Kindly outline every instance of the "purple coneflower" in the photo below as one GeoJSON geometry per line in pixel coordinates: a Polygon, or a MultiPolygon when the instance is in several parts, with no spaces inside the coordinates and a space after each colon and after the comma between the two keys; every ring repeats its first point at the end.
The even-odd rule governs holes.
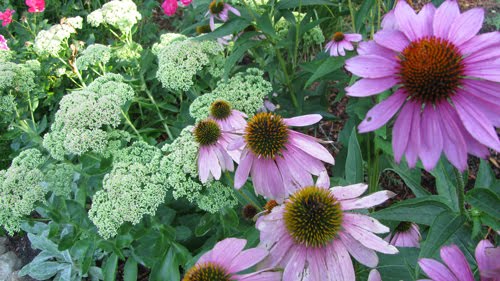
{"type": "Polygon", "coordinates": [[[496,31],[480,35],[476,35],[480,29],[484,18],[484,10],[476,8],[460,14],[458,5],[455,1],[446,0],[437,10],[432,4],[426,4],[417,15],[406,2],[400,0],[392,14],[385,18],[384,28],[376,33],[374,37],[375,41],[360,43],[358,50],[359,56],[349,59],[346,63],[346,68],[354,74],[363,78],[346,89],[350,96],[365,97],[383,92],[393,87],[398,88],[395,92],[368,112],[366,117],[359,127],[360,133],[376,130],[385,124],[400,110],[394,125],[392,143],[395,159],[399,162],[404,154],[410,167],[414,167],[419,157],[426,170],[432,170],[439,159],[442,151],[453,165],[463,171],[467,166],[467,152],[483,158],[489,154],[487,147],[500,151],[500,143],[494,127],[500,125],[500,32],[496,31]]]}
{"type": "Polygon", "coordinates": [[[228,147],[228,149],[243,148],[239,165],[235,174],[235,187],[239,189],[243,186],[250,174],[252,178],[253,185],[256,193],[281,201],[289,194],[293,193],[298,188],[315,184],[311,175],[319,176],[318,180],[328,187],[329,177],[323,162],[334,164],[334,160],[328,150],[318,143],[318,139],[289,129],[288,126],[308,126],[318,122],[323,118],[318,114],[307,115],[290,118],[284,118],[272,113],[258,113],[250,119],[246,126],[244,135],[228,147]]]}
{"type": "Polygon", "coordinates": [[[283,280],[291,281],[306,280],[320,280],[324,281],[343,280],[355,280],[355,272],[350,255],[365,266],[374,267],[378,264],[377,252],[392,254],[399,253],[396,248],[373,233],[388,233],[388,228],[375,219],[366,215],[348,211],[368,208],[381,204],[396,194],[389,191],[380,191],[364,197],[360,197],[367,189],[367,184],[356,184],[350,186],[327,188],[312,186],[302,188],[290,196],[282,205],[274,207],[270,214],[261,216],[257,221],[256,226],[260,231],[260,247],[266,248],[269,252],[269,256],[263,260],[261,267],[280,267],[284,269],[283,280]]]}
{"type": "Polygon", "coordinates": [[[210,22],[209,24],[212,31],[215,30],[215,19],[225,22],[229,19],[229,11],[238,16],[241,16],[240,12],[235,8],[221,0],[214,0],[209,4],[209,8],[208,11],[206,15],[210,15],[210,22]]]}
{"type": "Polygon", "coordinates": [[[198,162],[198,167],[199,179],[203,184],[213,177],[216,180],[220,179],[222,171],[234,171],[234,165],[233,160],[237,162],[239,161],[240,151],[237,150],[227,151],[227,147],[229,143],[234,141],[234,139],[238,137],[228,132],[223,132],[217,122],[211,119],[201,120],[194,128],[192,132],[197,143],[199,143],[198,162]]]}
{"type": "Polygon", "coordinates": [[[390,234],[384,239],[392,245],[399,247],[413,247],[420,248],[420,242],[421,237],[418,225],[410,222],[401,222],[396,228],[394,232],[390,234]]]}
{"type": "Polygon", "coordinates": [[[362,40],[362,36],[359,34],[345,34],[341,32],[336,32],[332,37],[330,41],[326,44],[325,51],[327,52],[329,51],[330,56],[345,56],[345,49],[350,51],[355,50],[351,42],[358,42],[362,40]]]}
{"type": "Polygon", "coordinates": [[[233,109],[232,108],[229,102],[222,100],[217,100],[211,104],[210,109],[210,117],[218,123],[222,130],[231,132],[240,131],[244,129],[246,125],[246,120],[245,120],[248,116],[240,111],[233,109]]]}
{"type": "Polygon", "coordinates": [[[195,281],[212,280],[229,281],[233,280],[244,281],[281,281],[281,273],[265,270],[244,274],[237,274],[240,272],[252,267],[266,257],[268,253],[266,250],[258,248],[243,250],[247,242],[245,239],[227,238],[217,243],[213,249],[201,256],[195,265],[187,271],[182,281],[195,281]]]}
{"type": "MultiPolygon", "coordinates": [[[[455,245],[441,247],[440,255],[445,264],[445,265],[435,260],[426,258],[420,259],[418,263],[428,277],[435,281],[474,281],[474,275],[462,251],[455,245]]],[[[476,246],[475,255],[479,270],[481,281],[496,281],[500,280],[500,248],[496,248],[487,240],[483,240],[476,246]]]]}
{"type": "Polygon", "coordinates": [[[373,269],[369,272],[368,281],[382,281],[381,275],[380,274],[377,269],[373,269]]]}
{"type": "Polygon", "coordinates": [[[7,40],[5,39],[3,35],[0,35],[0,50],[6,50],[6,51],[10,50],[7,44],[7,40]]]}

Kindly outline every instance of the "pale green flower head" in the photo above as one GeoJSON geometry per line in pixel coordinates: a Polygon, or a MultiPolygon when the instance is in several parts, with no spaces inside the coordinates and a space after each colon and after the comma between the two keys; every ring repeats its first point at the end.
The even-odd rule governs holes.
{"type": "Polygon", "coordinates": [[[132,62],[138,60],[140,60],[143,49],[141,45],[137,43],[133,42],[127,44],[125,44],[114,49],[113,50],[112,56],[116,58],[119,62],[127,63],[128,62],[132,62]]]}
{"type": "Polygon", "coordinates": [[[194,85],[194,77],[205,68],[213,77],[219,77],[222,73],[221,69],[224,56],[223,51],[223,47],[215,41],[177,40],[158,50],[158,64],[157,79],[162,83],[163,87],[169,90],[176,91],[187,91],[190,87],[194,85]]]}
{"type": "Polygon", "coordinates": [[[108,63],[111,57],[111,48],[107,46],[99,44],[94,44],[87,47],[80,55],[76,61],[76,65],[78,69],[82,70],[86,70],[90,67],[100,65],[104,66],[108,63]]]}
{"type": "Polygon", "coordinates": [[[16,105],[15,98],[11,95],[6,95],[4,96],[0,96],[0,124],[2,122],[1,121],[5,121],[10,122],[13,118],[13,114],[15,113],[16,105]]]}
{"type": "Polygon", "coordinates": [[[135,3],[131,0],[112,0],[103,5],[100,9],[94,11],[87,16],[87,20],[91,25],[96,27],[102,24],[107,24],[114,27],[118,29],[123,33],[127,33],[131,31],[132,27],[142,18],[141,14],[137,11],[137,7],[135,3]]]}
{"type": "Polygon", "coordinates": [[[89,211],[89,217],[97,227],[99,233],[103,238],[108,239],[116,235],[119,228],[123,223],[128,222],[135,224],[139,223],[144,215],[154,215],[159,205],[164,202],[167,190],[165,184],[168,174],[164,173],[160,168],[160,164],[162,157],[161,150],[144,142],[136,142],[129,147],[115,152],[112,171],[104,177],[103,188],[94,195],[92,207],[89,211]]]}
{"type": "Polygon", "coordinates": [[[13,59],[15,54],[15,52],[11,50],[2,50],[4,49],[0,50],[0,63],[7,62],[13,59]]]}
{"type": "Polygon", "coordinates": [[[263,77],[264,73],[260,70],[251,67],[244,72],[237,74],[226,82],[220,81],[216,88],[210,93],[200,96],[194,100],[190,107],[190,115],[198,121],[205,119],[209,116],[209,109],[212,103],[217,100],[224,100],[230,103],[232,108],[240,111],[251,117],[255,114],[258,109],[262,107],[264,98],[272,91],[272,86],[270,82],[266,81],[263,77]]]}
{"type": "Polygon", "coordinates": [[[122,120],[122,107],[134,97],[134,90],[127,84],[121,82],[123,78],[119,75],[113,74],[108,74],[97,79],[85,89],[68,94],[62,98],[59,104],[59,109],[55,115],[55,120],[51,127],[51,132],[47,133],[44,137],[43,145],[50,153],[53,158],[60,160],[64,159],[64,155],[69,154],[79,155],[91,151],[96,153],[105,154],[107,148],[111,137],[110,133],[119,126],[122,120]]]}
{"type": "Polygon", "coordinates": [[[10,90],[20,93],[24,94],[33,90],[36,88],[35,77],[36,77],[37,67],[39,68],[39,62],[38,64],[33,61],[28,61],[23,64],[18,64],[11,62],[5,62],[0,64],[0,92],[2,91],[6,92],[10,90]]]}
{"type": "Polygon", "coordinates": [[[63,50],[62,44],[68,40],[72,34],[76,33],[77,29],[81,29],[83,20],[81,17],[77,17],[73,18],[69,18],[60,24],[54,25],[47,30],[43,30],[38,33],[35,39],[33,47],[35,52],[36,53],[41,56],[52,56],[57,57],[59,53],[63,50]]]}
{"type": "Polygon", "coordinates": [[[172,43],[176,41],[182,41],[187,39],[188,38],[184,35],[176,33],[165,33],[160,36],[160,42],[153,44],[152,49],[152,53],[156,55],[158,55],[161,49],[166,47],[172,43]]]}
{"type": "Polygon", "coordinates": [[[192,132],[193,126],[187,126],[173,143],[165,145],[162,149],[167,155],[163,159],[161,163],[161,169],[167,175],[166,184],[172,191],[175,199],[181,198],[185,198],[189,201],[194,203],[201,209],[209,212],[214,213],[223,208],[235,206],[237,203],[233,188],[229,187],[218,181],[211,181],[205,184],[201,184],[198,180],[197,164],[198,144],[194,139],[192,132]]]}
{"type": "Polygon", "coordinates": [[[20,225],[24,217],[30,215],[34,209],[37,202],[44,201],[45,192],[42,186],[44,176],[40,168],[46,159],[38,149],[29,149],[22,152],[12,161],[12,165],[6,170],[0,171],[0,223],[7,231],[11,235],[20,230],[20,225]]]}
{"type": "Polygon", "coordinates": [[[70,193],[74,184],[75,175],[79,175],[75,171],[73,165],[65,163],[61,163],[59,164],[51,164],[47,169],[45,173],[44,182],[44,186],[46,190],[51,192],[59,196],[67,197],[70,193]]]}
{"type": "MultiPolygon", "coordinates": [[[[304,47],[309,47],[323,43],[325,40],[325,38],[320,27],[316,26],[304,33],[303,38],[304,47]]],[[[285,38],[287,37],[289,31],[290,23],[284,18],[280,18],[276,24],[275,27],[276,32],[280,37],[285,38]]],[[[304,13],[293,12],[296,21],[301,21],[305,15],[304,13]]]]}

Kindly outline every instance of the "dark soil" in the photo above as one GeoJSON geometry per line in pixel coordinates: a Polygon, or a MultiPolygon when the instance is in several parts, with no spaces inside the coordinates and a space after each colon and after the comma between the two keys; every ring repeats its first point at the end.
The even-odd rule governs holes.
{"type": "MultiPolygon", "coordinates": [[[[27,264],[33,260],[33,258],[37,256],[40,252],[40,250],[33,249],[27,236],[16,235],[14,236],[7,236],[7,240],[6,247],[9,251],[13,251],[16,255],[21,261],[23,266],[27,264]]],[[[29,281],[35,281],[37,280],[25,275],[24,280],[29,281]]]]}

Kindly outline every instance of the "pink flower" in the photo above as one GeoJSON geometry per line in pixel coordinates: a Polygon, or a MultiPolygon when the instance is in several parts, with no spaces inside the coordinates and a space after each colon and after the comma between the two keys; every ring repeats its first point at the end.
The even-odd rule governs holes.
{"type": "Polygon", "coordinates": [[[2,26],[6,26],[12,22],[12,17],[15,12],[14,10],[10,9],[6,9],[6,11],[4,12],[0,12],[0,21],[2,21],[2,26]]]}
{"type": "Polygon", "coordinates": [[[213,249],[202,255],[194,266],[186,272],[182,281],[201,280],[206,280],[207,275],[213,278],[213,280],[228,280],[251,281],[281,281],[281,273],[267,270],[263,270],[245,274],[237,274],[250,268],[265,258],[269,254],[266,250],[258,248],[243,250],[247,242],[245,239],[230,238],[226,238],[215,245],[213,249]]]}
{"type": "Polygon", "coordinates": [[[187,5],[191,4],[192,0],[181,0],[181,3],[185,6],[189,6],[187,5]]]}
{"type": "Polygon", "coordinates": [[[330,53],[330,56],[345,56],[345,50],[352,51],[354,48],[351,42],[358,42],[362,40],[362,36],[359,34],[345,34],[341,32],[336,32],[332,37],[330,42],[328,42],[325,48],[325,51],[330,53]]]}
{"type": "Polygon", "coordinates": [[[29,7],[28,12],[33,13],[43,12],[45,9],[45,1],[43,0],[26,0],[25,2],[28,7],[29,7]]]}
{"type": "Polygon", "coordinates": [[[207,182],[210,178],[220,179],[222,171],[234,171],[234,165],[233,160],[238,162],[241,154],[239,150],[227,151],[227,147],[229,143],[234,141],[237,136],[231,133],[223,131],[216,121],[210,119],[206,119],[197,124],[193,131],[194,139],[199,143],[198,162],[198,168],[199,178],[202,183],[207,182]]]}
{"type": "Polygon", "coordinates": [[[216,29],[215,24],[215,19],[225,22],[229,19],[229,11],[238,16],[241,16],[240,12],[235,8],[221,0],[213,0],[209,5],[209,9],[206,15],[210,15],[210,22],[209,24],[212,31],[216,29]]]}
{"type": "Polygon", "coordinates": [[[161,5],[164,12],[167,16],[171,16],[175,14],[177,10],[178,6],[177,0],[165,0],[161,5]]]}
{"type": "Polygon", "coordinates": [[[392,245],[399,247],[413,247],[420,248],[420,242],[421,237],[418,225],[410,222],[401,222],[397,227],[394,232],[389,235],[384,239],[392,245]]]}
{"type": "Polygon", "coordinates": [[[410,167],[414,167],[420,157],[425,170],[432,170],[439,159],[442,151],[451,163],[463,172],[467,166],[467,153],[482,157],[489,155],[488,147],[500,152],[500,142],[494,127],[500,125],[500,44],[500,31],[476,35],[480,29],[484,18],[484,10],[476,8],[460,14],[458,3],[454,1],[446,0],[437,10],[432,4],[427,4],[417,15],[406,2],[400,0],[392,14],[384,17],[384,28],[376,33],[373,41],[360,43],[358,47],[359,56],[347,60],[346,68],[354,74],[363,78],[346,89],[349,96],[364,97],[374,95],[395,87],[395,92],[368,112],[366,117],[359,127],[360,132],[374,131],[384,125],[399,111],[393,130],[392,144],[396,161],[400,161],[404,154],[410,167]]]}
{"type": "MultiPolygon", "coordinates": [[[[456,280],[465,281],[474,281],[474,275],[462,251],[455,245],[441,247],[440,255],[445,264],[445,265],[435,260],[426,258],[420,259],[418,263],[428,277],[435,281],[452,281],[456,280]]],[[[496,281],[500,280],[500,248],[496,248],[487,240],[481,240],[477,246],[475,251],[475,255],[479,270],[481,281],[496,281]]]]}
{"type": "Polygon", "coordinates": [[[0,50],[6,50],[6,51],[10,50],[7,44],[7,40],[5,39],[3,35],[0,34],[0,50]]]}
{"type": "Polygon", "coordinates": [[[368,281],[382,281],[382,279],[380,274],[377,269],[373,269],[369,272],[368,281]]]}
{"type": "Polygon", "coordinates": [[[253,185],[256,193],[281,202],[289,194],[293,193],[298,188],[314,184],[312,175],[318,176],[321,183],[325,186],[329,186],[329,177],[323,162],[334,164],[334,160],[328,150],[318,143],[318,139],[289,129],[288,126],[307,126],[319,122],[322,118],[320,114],[305,115],[292,118],[284,118],[272,113],[258,113],[250,119],[246,126],[244,135],[228,147],[228,149],[243,148],[239,165],[235,174],[235,188],[240,189],[251,174],[253,185]]]}
{"type": "Polygon", "coordinates": [[[356,280],[354,268],[350,256],[354,257],[360,263],[369,267],[375,267],[378,263],[377,252],[388,254],[399,253],[396,248],[373,233],[388,233],[388,228],[375,219],[361,213],[349,212],[352,210],[369,208],[381,204],[396,194],[389,191],[380,191],[364,197],[360,197],[367,189],[367,184],[354,184],[356,185],[334,187],[330,189],[315,186],[304,187],[293,194],[286,200],[284,204],[273,208],[270,214],[262,216],[257,220],[256,226],[260,233],[260,246],[269,251],[269,255],[260,265],[266,268],[280,267],[284,269],[283,279],[288,281],[311,280],[331,281],[338,280],[356,280]]]}
{"type": "Polygon", "coordinates": [[[223,131],[232,132],[236,131],[240,131],[244,129],[246,125],[246,121],[247,115],[237,110],[232,109],[230,104],[223,100],[217,100],[211,104],[210,109],[210,118],[217,122],[223,131]]]}

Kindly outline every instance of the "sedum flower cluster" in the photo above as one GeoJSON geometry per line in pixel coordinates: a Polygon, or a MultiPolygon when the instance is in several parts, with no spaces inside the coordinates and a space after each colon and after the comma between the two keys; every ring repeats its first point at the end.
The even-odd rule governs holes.
{"type": "Polygon", "coordinates": [[[119,227],[126,222],[130,222],[137,225],[144,215],[154,215],[158,206],[165,201],[166,190],[165,183],[168,177],[166,173],[159,167],[163,156],[161,150],[144,142],[136,142],[129,147],[115,152],[114,159],[114,163],[111,172],[104,177],[103,184],[103,190],[98,191],[93,198],[93,203],[89,213],[89,217],[97,227],[99,233],[103,238],[107,239],[116,235],[119,227]]]}
{"type": "Polygon", "coordinates": [[[32,61],[28,61],[22,64],[18,64],[11,62],[2,62],[0,65],[0,92],[4,92],[13,91],[24,94],[33,90],[36,88],[35,78],[37,73],[40,69],[40,62],[33,60],[32,61]]]}
{"type": "Polygon", "coordinates": [[[0,223],[7,231],[11,235],[20,230],[20,226],[22,218],[30,214],[34,209],[37,202],[44,200],[45,191],[41,184],[45,177],[40,169],[46,159],[42,155],[40,151],[36,149],[29,149],[20,153],[17,157],[13,159],[11,167],[6,170],[0,171],[0,223]]]}
{"type": "Polygon", "coordinates": [[[40,31],[37,35],[33,46],[34,50],[38,55],[43,56],[52,56],[56,57],[62,49],[62,43],[68,40],[71,35],[77,32],[76,30],[82,28],[83,22],[83,18],[79,17],[68,18],[63,21],[59,24],[54,25],[47,30],[40,31]]]}
{"type": "MultiPolygon", "coordinates": [[[[309,47],[323,43],[325,40],[323,33],[319,25],[317,25],[303,34],[304,47],[309,47]]],[[[290,22],[285,19],[286,18],[282,18],[275,24],[276,33],[282,38],[287,38],[290,26],[290,22]]],[[[301,21],[306,14],[296,12],[293,12],[296,21],[301,21]]]]}
{"type": "Polygon", "coordinates": [[[212,103],[217,100],[224,100],[230,103],[233,109],[239,110],[251,117],[262,106],[264,98],[272,91],[272,86],[270,82],[266,81],[263,77],[264,73],[260,70],[253,68],[249,68],[244,72],[236,74],[226,82],[221,81],[214,90],[210,93],[200,96],[194,100],[190,107],[190,115],[198,121],[205,119],[209,116],[209,109],[212,103]]]}
{"type": "Polygon", "coordinates": [[[79,56],[76,61],[76,65],[78,69],[82,70],[86,70],[90,67],[95,66],[99,66],[97,65],[103,66],[107,64],[111,58],[111,47],[100,44],[94,44],[87,47],[79,56]]]}
{"type": "Polygon", "coordinates": [[[164,36],[159,44],[155,46],[155,51],[158,57],[159,67],[157,73],[157,78],[162,84],[164,88],[174,91],[187,91],[190,87],[194,85],[193,77],[204,69],[214,77],[221,77],[224,58],[223,47],[214,41],[204,41],[184,40],[180,36],[172,40],[172,36],[164,36]]]}
{"type": "Polygon", "coordinates": [[[185,40],[189,38],[182,34],[174,33],[165,33],[160,36],[160,42],[156,43],[153,44],[152,49],[153,54],[158,55],[161,49],[165,48],[166,47],[172,43],[176,41],[180,41],[185,40]]]}
{"type": "Polygon", "coordinates": [[[91,25],[96,27],[102,24],[107,24],[112,26],[118,29],[123,33],[129,33],[134,25],[142,18],[141,14],[137,11],[137,7],[135,3],[131,0],[112,0],[105,4],[99,9],[94,11],[87,16],[87,20],[91,25]]]}
{"type": "Polygon", "coordinates": [[[164,173],[168,175],[166,179],[166,184],[168,188],[172,189],[174,198],[177,199],[183,197],[191,202],[195,202],[200,209],[213,213],[218,211],[223,208],[235,206],[237,203],[233,188],[218,181],[210,181],[204,184],[200,183],[198,179],[197,165],[198,145],[192,134],[193,127],[189,126],[184,128],[178,138],[170,144],[166,144],[162,149],[166,154],[161,164],[161,168],[164,173]]]}
{"type": "Polygon", "coordinates": [[[73,165],[66,163],[60,163],[58,164],[51,164],[47,169],[44,174],[44,182],[43,184],[46,190],[51,192],[56,195],[64,197],[67,197],[70,193],[75,180],[79,177],[75,171],[73,165]]]}
{"type": "Polygon", "coordinates": [[[81,155],[86,152],[105,153],[112,136],[109,134],[114,131],[109,128],[115,128],[121,123],[122,115],[122,107],[133,98],[134,94],[133,88],[123,82],[123,78],[119,75],[110,73],[97,79],[83,90],[74,92],[63,97],[60,102],[58,111],[55,116],[55,120],[51,127],[51,132],[47,133],[44,137],[43,145],[50,153],[53,158],[60,160],[64,159],[64,155],[69,154],[81,155]]]}

